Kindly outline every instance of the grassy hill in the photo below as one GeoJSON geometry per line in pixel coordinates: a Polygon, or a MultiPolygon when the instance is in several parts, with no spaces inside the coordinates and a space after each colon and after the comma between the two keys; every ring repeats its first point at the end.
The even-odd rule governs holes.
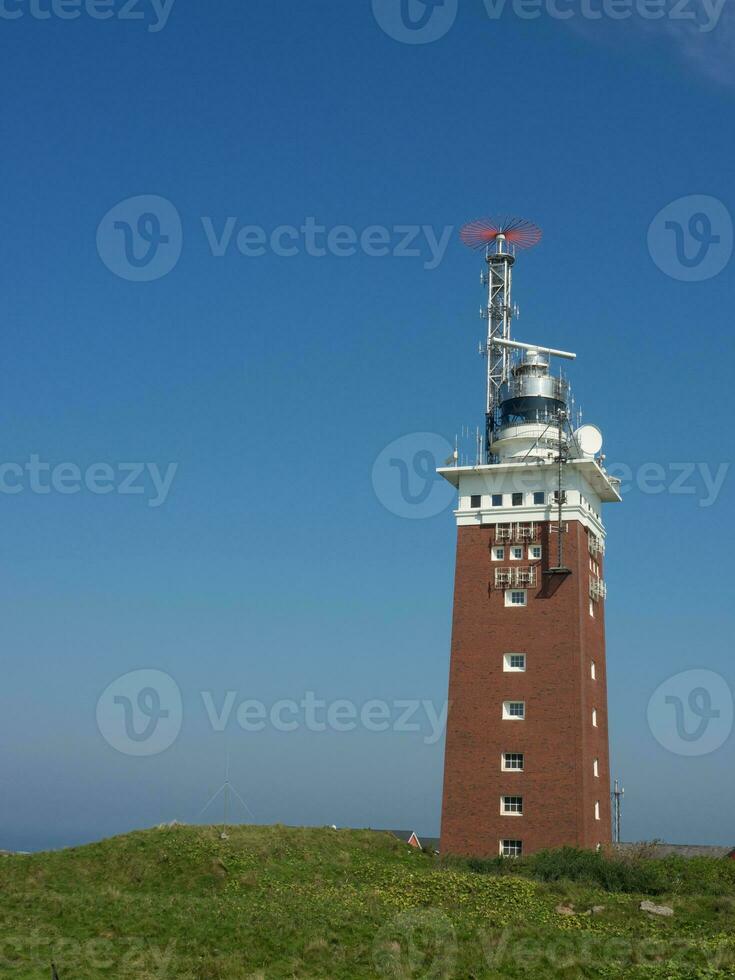
{"type": "Polygon", "coordinates": [[[218,828],[176,826],[141,832],[61,852],[0,857],[0,976],[20,980],[49,978],[52,958],[62,980],[108,977],[141,980],[269,980],[277,978],[424,978],[428,980],[510,977],[709,978],[735,978],[735,862],[711,860],[622,861],[576,852],[557,852],[519,862],[442,863],[391,838],[366,831],[243,826],[228,828],[229,840],[220,840],[218,828]],[[639,910],[646,891],[674,909],[673,917],[659,917],[639,910]]]}

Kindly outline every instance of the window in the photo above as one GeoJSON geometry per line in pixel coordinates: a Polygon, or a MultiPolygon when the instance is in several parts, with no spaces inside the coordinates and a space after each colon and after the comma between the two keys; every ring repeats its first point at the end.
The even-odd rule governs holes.
{"type": "Polygon", "coordinates": [[[470,500],[470,505],[471,509],[477,509],[481,508],[482,503],[482,499],[481,495],[471,495],[470,500]]]}
{"type": "Polygon", "coordinates": [[[592,714],[592,723],[593,727],[597,727],[597,713],[596,709],[593,709],[592,714]]]}
{"type": "Polygon", "coordinates": [[[512,546],[510,556],[512,560],[523,560],[523,546],[512,546]]]}
{"type": "Polygon", "coordinates": [[[524,672],[526,669],[526,654],[510,653],[505,653],[503,661],[503,670],[506,672],[524,672]]]}
{"type": "Polygon", "coordinates": [[[497,546],[492,548],[492,561],[501,561],[505,559],[505,548],[501,546],[497,546]]]}
{"type": "Polygon", "coordinates": [[[507,752],[502,755],[501,769],[504,771],[524,771],[524,753],[507,752]]]}
{"type": "Polygon", "coordinates": [[[503,494],[492,494],[492,507],[503,507],[503,494]]]}
{"type": "Polygon", "coordinates": [[[504,839],[500,841],[500,855],[504,857],[521,857],[523,848],[522,841],[517,840],[504,839]]]}
{"type": "Polygon", "coordinates": [[[527,606],[527,592],[524,590],[506,590],[505,595],[505,607],[523,607],[527,606]]]}
{"type": "Polygon", "coordinates": [[[595,804],[595,820],[599,821],[601,819],[600,810],[600,804],[598,800],[595,804]]]}
{"type": "Polygon", "coordinates": [[[533,501],[535,505],[544,505],[546,500],[546,496],[545,492],[534,492],[533,501]]]}
{"type": "MultiPolygon", "coordinates": [[[[561,501],[564,505],[567,501],[567,496],[565,491],[561,491],[561,501]]],[[[559,490],[554,491],[554,503],[557,504],[559,503],[559,490]]]]}
{"type": "Polygon", "coordinates": [[[541,559],[542,555],[542,547],[539,545],[531,545],[529,548],[529,559],[534,560],[541,559]]]}
{"type": "Polygon", "coordinates": [[[589,613],[592,618],[596,617],[595,616],[594,602],[590,598],[589,603],[589,613]]]}
{"type": "Polygon", "coordinates": [[[517,492],[512,494],[512,506],[517,507],[523,505],[523,492],[517,492]]]}
{"type": "Polygon", "coordinates": [[[509,815],[523,815],[523,798],[519,796],[503,796],[501,799],[501,813],[509,815]]]}
{"type": "Polygon", "coordinates": [[[503,703],[503,720],[525,720],[525,702],[521,701],[507,701],[503,703]]]}
{"type": "Polygon", "coordinates": [[[590,664],[591,672],[591,679],[596,680],[596,666],[595,661],[591,661],[591,666],[590,664]]]}
{"type": "Polygon", "coordinates": [[[595,777],[599,778],[599,760],[595,757],[593,764],[593,773],[595,777]]]}

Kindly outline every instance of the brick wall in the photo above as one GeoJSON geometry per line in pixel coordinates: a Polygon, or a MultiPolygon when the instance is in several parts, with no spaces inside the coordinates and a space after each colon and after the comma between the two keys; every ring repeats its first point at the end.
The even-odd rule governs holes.
{"type": "Polygon", "coordinates": [[[564,537],[564,565],[572,570],[568,576],[542,576],[541,571],[556,563],[557,535],[546,522],[540,526],[543,557],[539,563],[523,561],[518,565],[538,564],[538,586],[529,590],[526,608],[505,608],[503,591],[494,589],[494,568],[514,566],[512,561],[492,562],[493,527],[459,527],[458,534],[441,835],[441,852],[494,857],[502,838],[522,839],[525,853],[566,844],[587,847],[611,841],[604,624],[604,602],[595,603],[595,618],[589,615],[589,556],[587,532],[579,522],[571,521],[564,537]],[[501,753],[513,751],[525,753],[525,772],[501,772],[501,753]],[[501,795],[522,795],[525,813],[521,816],[500,815],[501,795]],[[503,721],[502,703],[508,700],[526,701],[525,721],[503,721]],[[526,653],[528,666],[524,674],[503,671],[503,653],[526,653]],[[599,779],[593,776],[593,758],[599,758],[599,779]],[[599,800],[601,821],[595,821],[594,803],[599,800]],[[598,728],[592,726],[592,708],[597,710],[598,728]],[[596,680],[591,679],[590,661],[595,660],[596,680]]]}

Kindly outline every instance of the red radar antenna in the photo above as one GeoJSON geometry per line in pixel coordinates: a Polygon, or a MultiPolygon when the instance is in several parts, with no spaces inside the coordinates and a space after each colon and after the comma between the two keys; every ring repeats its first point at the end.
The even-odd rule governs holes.
{"type": "Polygon", "coordinates": [[[495,242],[500,238],[521,249],[529,248],[535,246],[542,239],[542,232],[540,228],[531,222],[519,217],[488,217],[474,220],[465,225],[460,232],[460,238],[465,245],[474,249],[479,249],[495,242]]]}

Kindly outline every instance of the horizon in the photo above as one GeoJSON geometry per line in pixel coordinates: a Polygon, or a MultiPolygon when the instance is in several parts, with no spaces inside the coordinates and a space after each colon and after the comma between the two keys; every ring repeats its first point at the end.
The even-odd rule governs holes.
{"type": "Polygon", "coordinates": [[[5,554],[1,574],[6,650],[0,702],[0,849],[36,851],[79,844],[176,820],[192,825],[227,776],[260,825],[405,827],[438,837],[456,540],[451,487],[434,475],[461,439],[468,453],[485,416],[479,255],[461,245],[459,229],[482,215],[518,213],[543,228],[543,239],[514,264],[514,300],[522,307],[513,338],[577,353],[566,371],[587,421],[602,428],[607,470],[623,479],[623,504],[607,509],[606,616],[611,775],[624,783],[623,840],[733,845],[733,609],[730,564],[733,487],[729,412],[733,259],[732,128],[725,125],[735,92],[733,11],[717,3],[697,7],[697,18],[651,20],[630,0],[628,18],[553,15],[552,6],[447,1],[420,30],[401,21],[396,0],[249,5],[227,0],[215,11],[174,2],[139,4],[141,18],[99,17],[85,0],[74,19],[16,2],[17,18],[0,14],[6,106],[3,122],[4,419],[0,474],[5,554]]]}

